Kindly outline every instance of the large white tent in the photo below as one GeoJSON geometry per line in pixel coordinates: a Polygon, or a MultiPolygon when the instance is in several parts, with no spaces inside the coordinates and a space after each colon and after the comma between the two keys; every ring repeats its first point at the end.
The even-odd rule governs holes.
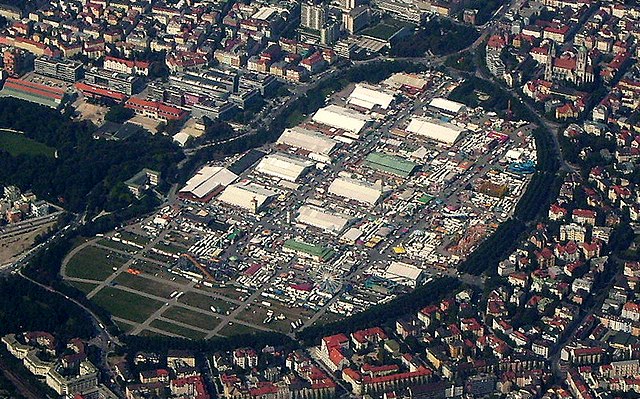
{"type": "Polygon", "coordinates": [[[229,185],[218,198],[222,202],[230,205],[235,206],[254,212],[258,211],[273,197],[278,193],[267,189],[260,185],[246,181],[235,184],[229,185]]]}
{"type": "Polygon", "coordinates": [[[332,194],[347,198],[353,200],[371,205],[375,205],[379,199],[382,193],[382,185],[374,184],[368,182],[345,177],[338,177],[330,184],[328,191],[332,194]]]}
{"type": "Polygon", "coordinates": [[[226,187],[238,178],[238,176],[225,168],[217,166],[205,166],[198,171],[192,178],[188,180],[185,186],[179,192],[180,195],[189,197],[196,200],[205,200],[213,192],[223,187],[226,187]]]}
{"type": "Polygon", "coordinates": [[[287,155],[279,153],[269,155],[263,158],[257,166],[255,171],[293,182],[297,180],[307,169],[314,164],[310,161],[287,155]]]}
{"type": "Polygon", "coordinates": [[[328,232],[336,234],[342,231],[351,219],[347,216],[339,213],[329,211],[319,207],[311,205],[303,205],[299,210],[299,214],[297,218],[297,221],[304,224],[316,227],[328,232]]]}
{"type": "Polygon", "coordinates": [[[430,120],[419,117],[413,117],[406,130],[412,133],[416,133],[429,139],[450,145],[454,144],[458,139],[464,130],[450,123],[437,123],[430,120]]]}
{"type": "Polygon", "coordinates": [[[355,88],[349,96],[348,101],[350,103],[368,109],[373,109],[376,105],[383,109],[388,109],[394,99],[394,95],[368,85],[360,84],[356,84],[355,88]]]}
{"type": "Polygon", "coordinates": [[[322,155],[329,155],[338,143],[337,141],[330,137],[321,133],[299,127],[295,127],[290,129],[286,129],[276,142],[322,155]]]}
{"type": "Polygon", "coordinates": [[[464,104],[440,97],[436,97],[430,101],[429,106],[434,108],[447,114],[453,115],[457,115],[458,113],[463,112],[466,108],[464,104]]]}
{"type": "Polygon", "coordinates": [[[349,109],[332,104],[326,107],[319,109],[314,115],[312,119],[315,122],[321,123],[328,126],[348,131],[357,135],[367,126],[370,120],[368,116],[354,110],[349,109]]]}

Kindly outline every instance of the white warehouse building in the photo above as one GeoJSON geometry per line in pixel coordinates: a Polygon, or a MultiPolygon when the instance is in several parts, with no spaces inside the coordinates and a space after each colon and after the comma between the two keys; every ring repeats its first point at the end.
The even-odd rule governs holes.
{"type": "Polygon", "coordinates": [[[246,181],[235,184],[229,185],[218,198],[221,202],[248,210],[252,212],[257,212],[278,193],[267,189],[260,185],[246,181]]]}
{"type": "Polygon", "coordinates": [[[303,205],[299,210],[299,214],[297,218],[297,221],[303,224],[319,228],[329,233],[337,234],[341,232],[346,226],[350,222],[350,218],[346,215],[329,211],[319,207],[311,205],[303,205]]]}
{"type": "Polygon", "coordinates": [[[276,153],[264,157],[257,166],[255,170],[258,172],[293,182],[303,175],[309,167],[313,166],[313,162],[281,153],[276,153]]]}
{"type": "Polygon", "coordinates": [[[383,191],[382,184],[380,183],[373,184],[368,182],[345,177],[337,177],[331,184],[328,189],[329,193],[359,202],[368,204],[373,206],[377,203],[383,191]]]}
{"type": "Polygon", "coordinates": [[[225,168],[217,166],[203,166],[192,178],[188,180],[185,186],[179,191],[179,196],[193,200],[206,202],[222,188],[227,186],[237,179],[237,175],[225,168]]]}
{"type": "Polygon", "coordinates": [[[365,127],[369,124],[370,120],[368,116],[356,111],[335,105],[329,105],[329,106],[319,109],[314,115],[312,119],[315,122],[321,123],[325,125],[350,132],[356,136],[360,134],[365,127]]]}
{"type": "Polygon", "coordinates": [[[377,106],[385,110],[389,108],[394,99],[394,95],[375,88],[369,85],[357,84],[347,100],[350,103],[370,110],[377,106]]]}
{"type": "Polygon", "coordinates": [[[389,265],[380,276],[391,281],[414,288],[421,284],[424,276],[423,270],[415,266],[406,263],[393,261],[389,265]]]}
{"type": "Polygon", "coordinates": [[[438,110],[446,114],[454,116],[461,112],[463,112],[466,110],[466,106],[464,104],[440,97],[436,97],[430,101],[429,106],[438,110]]]}
{"type": "Polygon", "coordinates": [[[278,144],[283,144],[314,153],[322,155],[329,155],[334,149],[337,146],[338,142],[332,138],[321,133],[299,127],[294,127],[284,131],[277,141],[278,144]]]}
{"type": "Polygon", "coordinates": [[[412,133],[418,134],[432,140],[440,142],[449,145],[453,145],[459,138],[464,130],[450,123],[436,123],[430,120],[419,117],[413,117],[406,130],[412,133]]]}

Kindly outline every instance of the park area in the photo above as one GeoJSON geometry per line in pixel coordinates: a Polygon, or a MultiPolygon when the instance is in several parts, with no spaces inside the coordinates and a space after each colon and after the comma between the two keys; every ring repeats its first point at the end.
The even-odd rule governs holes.
{"type": "Polygon", "coordinates": [[[4,129],[0,129],[0,148],[13,156],[27,155],[28,156],[38,156],[55,157],[55,149],[44,144],[31,139],[21,133],[4,129]]]}

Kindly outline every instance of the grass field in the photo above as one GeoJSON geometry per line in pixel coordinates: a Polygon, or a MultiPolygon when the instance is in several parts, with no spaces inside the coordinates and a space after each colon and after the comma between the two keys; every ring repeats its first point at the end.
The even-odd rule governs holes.
{"type": "Polygon", "coordinates": [[[219,334],[225,336],[230,336],[244,334],[249,334],[261,332],[258,330],[241,324],[235,323],[234,324],[225,326],[220,330],[219,334]]]}
{"type": "Polygon", "coordinates": [[[203,290],[212,292],[233,299],[238,299],[243,296],[248,294],[243,293],[236,290],[234,286],[229,285],[224,287],[216,287],[218,286],[210,287],[205,287],[207,286],[202,287],[203,290]]]}
{"type": "Polygon", "coordinates": [[[100,240],[99,239],[98,244],[99,244],[113,249],[130,253],[131,252],[136,252],[140,250],[140,249],[130,245],[120,242],[111,240],[107,238],[104,238],[100,240]]]}
{"type": "Polygon", "coordinates": [[[36,156],[41,155],[49,157],[54,157],[55,153],[55,149],[44,144],[28,138],[22,134],[14,133],[0,128],[0,148],[6,151],[13,156],[24,155],[36,156]]]}
{"type": "Polygon", "coordinates": [[[69,262],[66,267],[66,272],[69,277],[75,277],[100,281],[104,280],[113,273],[112,267],[121,267],[128,259],[123,255],[114,252],[90,246],[78,252],[69,262]]]}
{"type": "Polygon", "coordinates": [[[179,300],[180,302],[202,309],[206,311],[210,311],[210,307],[213,306],[219,311],[217,312],[223,314],[234,309],[235,307],[229,303],[225,301],[217,299],[204,295],[193,292],[186,292],[179,300]]]}
{"type": "Polygon", "coordinates": [[[171,244],[165,245],[166,244],[159,242],[161,243],[157,243],[154,247],[159,250],[169,253],[174,254],[181,254],[187,252],[187,248],[175,244],[171,244]]]}
{"type": "Polygon", "coordinates": [[[113,280],[117,283],[136,290],[161,297],[166,297],[168,298],[171,293],[177,289],[172,286],[154,281],[141,276],[137,276],[126,273],[122,273],[113,280]]]}
{"type": "Polygon", "coordinates": [[[150,238],[127,231],[120,231],[120,238],[124,240],[130,241],[141,245],[144,245],[150,242],[150,238]]]}
{"type": "Polygon", "coordinates": [[[150,326],[164,331],[182,336],[186,338],[199,339],[203,339],[206,335],[205,333],[174,324],[163,320],[155,320],[151,322],[150,326]]]}
{"type": "Polygon", "coordinates": [[[164,334],[154,331],[146,330],[144,330],[138,334],[139,336],[146,337],[165,337],[169,336],[168,334],[164,334]]]}
{"type": "Polygon", "coordinates": [[[88,283],[80,282],[67,282],[71,285],[84,293],[85,295],[92,291],[96,286],[97,288],[97,284],[88,283]]]}
{"type": "Polygon", "coordinates": [[[204,314],[180,307],[173,306],[164,312],[162,317],[177,321],[207,330],[213,330],[218,325],[220,321],[217,317],[204,314]]]}
{"type": "Polygon", "coordinates": [[[162,262],[167,263],[167,265],[173,264],[175,261],[175,259],[171,257],[160,254],[150,251],[149,251],[144,254],[145,257],[156,260],[162,262]]]}
{"type": "Polygon", "coordinates": [[[95,295],[92,299],[95,303],[103,308],[115,316],[128,320],[142,322],[163,305],[163,303],[158,301],[124,291],[109,287],[105,287],[95,295]]]}
{"type": "MultiPolygon", "coordinates": [[[[267,317],[267,308],[260,306],[251,306],[250,308],[240,313],[236,318],[245,322],[257,325],[280,332],[285,333],[290,332],[292,319],[286,318],[283,320],[277,320],[273,319],[269,324],[263,324],[263,322],[267,317]]],[[[280,314],[274,311],[274,316],[278,316],[280,314]]]]}
{"type": "Polygon", "coordinates": [[[126,334],[127,333],[128,333],[135,327],[131,324],[120,321],[114,321],[115,323],[122,332],[126,334]]]}

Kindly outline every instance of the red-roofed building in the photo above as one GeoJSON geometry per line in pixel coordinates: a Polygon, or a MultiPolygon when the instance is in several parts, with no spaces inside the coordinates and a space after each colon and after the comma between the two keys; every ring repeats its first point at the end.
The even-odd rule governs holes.
{"type": "Polygon", "coordinates": [[[575,209],[572,214],[572,220],[577,223],[582,224],[588,224],[594,226],[596,222],[596,218],[597,214],[596,211],[584,209],[575,209]]]}
{"type": "Polygon", "coordinates": [[[554,221],[561,220],[565,218],[567,214],[567,209],[564,208],[555,203],[552,203],[550,207],[548,215],[549,219],[554,221]]]}
{"type": "Polygon", "coordinates": [[[171,380],[170,385],[170,390],[173,395],[187,395],[191,399],[210,399],[210,396],[207,391],[203,380],[201,376],[193,376],[185,378],[171,380]]]}
{"type": "Polygon", "coordinates": [[[113,100],[119,103],[123,102],[129,97],[122,93],[111,90],[98,87],[81,82],[77,82],[74,86],[78,90],[83,93],[86,97],[95,98],[100,98],[113,100]]]}
{"type": "Polygon", "coordinates": [[[148,76],[150,63],[143,61],[136,61],[119,58],[110,56],[106,56],[104,62],[103,66],[106,70],[134,75],[143,75],[148,76]]]}
{"type": "Polygon", "coordinates": [[[349,364],[349,360],[344,356],[343,351],[349,349],[349,338],[343,334],[338,334],[330,336],[323,337],[319,353],[320,358],[327,367],[333,371],[341,370],[349,364]]]}
{"type": "Polygon", "coordinates": [[[185,110],[156,101],[150,101],[134,97],[130,97],[126,102],[125,107],[133,110],[136,114],[150,117],[154,119],[163,121],[176,120],[182,120],[189,114],[185,110]]]}
{"type": "Polygon", "coordinates": [[[351,334],[351,338],[356,350],[360,350],[366,348],[370,344],[376,344],[387,339],[386,333],[379,327],[374,327],[369,329],[361,330],[357,331],[351,334]]]}
{"type": "Polygon", "coordinates": [[[18,98],[53,108],[59,108],[67,98],[66,93],[63,89],[58,88],[13,78],[8,78],[5,82],[3,89],[0,92],[0,96],[6,96],[18,98]]]}

